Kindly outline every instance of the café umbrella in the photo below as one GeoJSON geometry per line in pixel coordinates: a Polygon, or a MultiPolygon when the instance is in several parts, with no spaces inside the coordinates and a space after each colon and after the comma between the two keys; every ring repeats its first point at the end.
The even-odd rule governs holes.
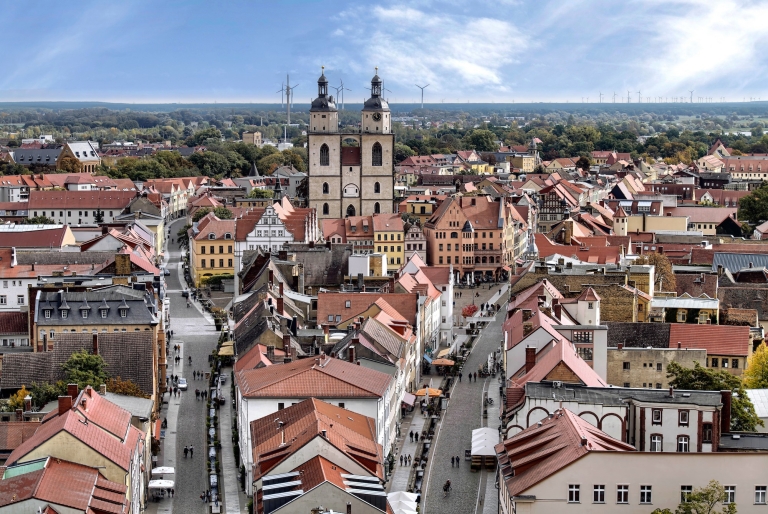
{"type": "Polygon", "coordinates": [[[165,489],[174,488],[175,484],[173,480],[150,480],[148,485],[148,489],[165,489]]]}
{"type": "Polygon", "coordinates": [[[153,468],[151,471],[152,475],[156,475],[175,474],[175,470],[174,467],[166,466],[161,466],[159,467],[153,468]]]}
{"type": "Polygon", "coordinates": [[[415,392],[414,395],[418,397],[421,396],[427,396],[431,397],[440,396],[443,394],[442,390],[433,388],[424,388],[415,392]]]}
{"type": "Polygon", "coordinates": [[[437,366],[452,366],[456,363],[454,361],[449,359],[444,358],[441,358],[433,360],[432,365],[437,366]]]}

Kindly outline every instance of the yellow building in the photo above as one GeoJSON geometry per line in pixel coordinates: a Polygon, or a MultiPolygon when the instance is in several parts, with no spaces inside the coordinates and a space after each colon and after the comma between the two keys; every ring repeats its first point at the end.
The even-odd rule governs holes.
{"type": "Polygon", "coordinates": [[[433,213],[437,208],[447,197],[446,195],[411,195],[399,203],[399,213],[407,213],[418,218],[422,227],[431,217],[433,213]]]}
{"type": "Polygon", "coordinates": [[[234,246],[235,220],[221,220],[210,212],[189,230],[190,271],[195,287],[199,287],[204,282],[214,276],[225,275],[234,275],[234,246]]]}
{"type": "Polygon", "coordinates": [[[535,166],[535,159],[533,155],[523,155],[519,156],[510,156],[506,159],[512,167],[520,169],[527,173],[533,173],[535,166]]]}
{"type": "Polygon", "coordinates": [[[372,216],[374,232],[374,244],[376,252],[386,254],[390,268],[397,268],[405,262],[404,257],[404,224],[400,214],[395,213],[393,214],[378,214],[372,216]]]}

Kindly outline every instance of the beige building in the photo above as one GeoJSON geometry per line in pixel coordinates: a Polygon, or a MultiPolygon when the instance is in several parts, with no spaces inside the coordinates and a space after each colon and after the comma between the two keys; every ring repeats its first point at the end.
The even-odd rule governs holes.
{"type": "Polygon", "coordinates": [[[740,513],[766,512],[766,498],[768,463],[763,453],[694,452],[685,441],[677,444],[677,451],[645,452],[614,439],[567,410],[559,410],[543,420],[495,447],[499,460],[499,512],[506,514],[523,514],[620,512],[634,514],[647,514],[655,509],[675,509],[694,489],[704,487],[712,480],[716,480],[725,487],[726,503],[735,503],[740,513]]]}
{"type": "Polygon", "coordinates": [[[254,145],[260,147],[263,143],[262,136],[261,132],[255,131],[257,132],[249,132],[247,131],[242,134],[242,139],[243,143],[254,145]]]}
{"type": "Polygon", "coordinates": [[[505,159],[509,162],[512,167],[520,169],[527,173],[533,173],[535,166],[535,157],[532,155],[523,155],[519,156],[510,156],[505,159]]]}
{"type": "Polygon", "coordinates": [[[607,383],[616,386],[634,388],[646,388],[665,389],[669,387],[669,380],[667,376],[667,368],[670,362],[676,362],[685,368],[693,368],[696,362],[704,364],[707,358],[707,351],[703,349],[649,348],[625,348],[621,346],[608,348],[607,355],[607,383]]]}
{"type": "Polygon", "coordinates": [[[328,82],[323,73],[318,81],[318,97],[312,102],[308,135],[309,206],[316,209],[321,219],[351,217],[393,212],[394,186],[394,137],[391,131],[390,110],[386,101],[381,97],[382,83],[377,74],[371,81],[371,97],[364,104],[361,121],[361,132],[342,134],[338,131],[338,114],[333,97],[328,95],[328,82]]]}

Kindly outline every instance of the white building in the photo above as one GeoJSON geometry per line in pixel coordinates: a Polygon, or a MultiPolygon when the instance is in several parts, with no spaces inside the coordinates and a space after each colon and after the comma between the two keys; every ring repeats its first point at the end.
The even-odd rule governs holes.
{"type": "Polygon", "coordinates": [[[387,442],[395,427],[388,425],[392,400],[396,389],[394,381],[390,375],[341,360],[322,355],[317,357],[250,370],[243,370],[236,374],[236,394],[241,460],[248,474],[246,485],[252,482],[252,466],[250,422],[278,412],[287,407],[310,398],[316,398],[376,420],[377,442],[385,447],[385,456],[389,451],[387,442]]]}

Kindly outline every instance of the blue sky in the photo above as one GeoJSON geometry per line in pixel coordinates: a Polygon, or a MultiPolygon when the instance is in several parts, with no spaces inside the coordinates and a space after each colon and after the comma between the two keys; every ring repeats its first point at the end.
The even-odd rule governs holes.
{"type": "Polygon", "coordinates": [[[0,77],[0,101],[79,100],[158,102],[279,102],[279,90],[287,72],[298,86],[295,99],[304,104],[315,92],[321,64],[333,86],[345,81],[347,101],[361,102],[377,65],[391,102],[418,102],[420,85],[430,84],[425,93],[425,102],[508,102],[597,100],[600,91],[611,102],[614,91],[620,96],[666,97],[695,95],[739,101],[746,97],[768,97],[762,85],[766,83],[768,1],[712,0],[534,0],[395,0],[380,2],[332,0],[168,1],[55,1],[3,3],[3,29],[0,33],[3,67],[0,77]]]}

